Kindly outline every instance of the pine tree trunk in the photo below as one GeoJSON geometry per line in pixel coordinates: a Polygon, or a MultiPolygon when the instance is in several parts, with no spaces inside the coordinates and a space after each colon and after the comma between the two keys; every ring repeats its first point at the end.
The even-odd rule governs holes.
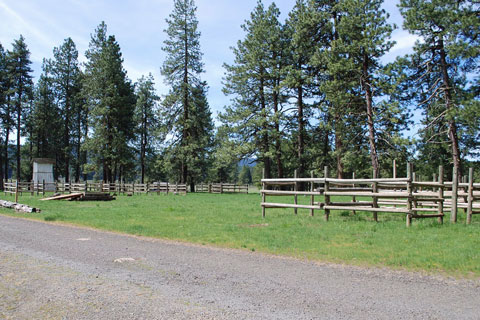
{"type": "Polygon", "coordinates": [[[20,141],[21,135],[21,114],[22,110],[21,106],[22,94],[22,87],[19,88],[19,89],[17,105],[16,104],[17,112],[17,150],[16,161],[17,159],[16,177],[17,181],[21,181],[21,145],[20,141]]]}
{"type": "MultiPolygon", "coordinates": [[[[278,107],[279,101],[279,94],[277,89],[274,89],[273,98],[274,107],[275,119],[275,155],[277,167],[277,172],[278,178],[283,178],[284,173],[283,172],[283,168],[281,156],[282,156],[281,147],[280,128],[279,119],[277,119],[278,107]]],[[[275,82],[277,81],[276,79],[275,82]]]]}
{"type": "MultiPolygon", "coordinates": [[[[189,88],[188,67],[189,60],[188,31],[187,27],[188,25],[186,19],[187,18],[185,15],[185,20],[184,31],[185,35],[184,50],[185,55],[184,68],[184,77],[183,81],[184,89],[183,96],[184,112],[183,135],[182,144],[187,145],[191,142],[189,138],[189,127],[188,123],[189,117],[189,109],[188,92],[189,88]]],[[[182,184],[187,183],[188,174],[187,156],[183,150],[182,155],[182,165],[181,182],[182,184]]]]}
{"type": "Polygon", "coordinates": [[[335,146],[336,160],[337,174],[337,178],[342,179],[343,179],[344,175],[343,152],[344,154],[342,135],[340,123],[341,122],[339,114],[335,114],[335,146]]]}
{"type": "MultiPolygon", "coordinates": [[[[448,65],[446,60],[446,56],[443,39],[439,40],[440,62],[441,65],[443,82],[445,102],[447,112],[449,112],[454,108],[451,90],[450,79],[448,72],[448,65]]],[[[456,122],[454,117],[451,117],[448,121],[448,134],[451,145],[452,157],[454,167],[458,168],[458,176],[461,177],[462,175],[461,159],[460,156],[458,139],[457,128],[456,122]]]]}
{"type": "Polygon", "coordinates": [[[75,174],[75,181],[78,182],[80,181],[80,175],[81,151],[81,124],[79,119],[78,128],[78,133],[76,145],[76,155],[75,174]]]}
{"type": "Polygon", "coordinates": [[[371,85],[368,72],[369,62],[367,55],[364,55],[363,68],[362,85],[365,91],[366,104],[367,112],[367,121],[369,132],[369,136],[370,154],[374,177],[375,178],[379,178],[379,165],[375,139],[375,135],[373,107],[372,96],[371,85]]]}
{"type": "Polygon", "coordinates": [[[297,116],[298,120],[298,138],[297,155],[299,167],[298,168],[298,174],[300,177],[304,176],[305,167],[304,150],[304,125],[303,102],[303,87],[299,86],[297,89],[297,104],[298,112],[297,116]]]}
{"type": "MultiPolygon", "coordinates": [[[[342,136],[341,127],[341,115],[336,110],[335,117],[335,141],[337,169],[337,178],[343,179],[344,175],[343,153],[344,153],[342,136]]],[[[339,39],[338,29],[337,27],[339,20],[336,12],[335,11],[332,13],[333,17],[334,25],[333,40],[336,41],[339,39]]],[[[335,73],[334,78],[335,82],[338,82],[338,77],[335,73]]]]}
{"type": "Polygon", "coordinates": [[[5,171],[4,169],[5,180],[8,180],[9,176],[8,178],[9,161],[8,152],[9,142],[8,144],[10,132],[10,128],[8,125],[6,129],[5,141],[5,145],[4,150],[5,154],[4,159],[5,163],[4,164],[5,171]]]}
{"type": "Polygon", "coordinates": [[[0,190],[4,190],[3,177],[4,177],[3,170],[4,167],[2,166],[4,165],[3,160],[2,150],[0,150],[0,190]]]}
{"type": "MultiPolygon", "coordinates": [[[[82,154],[82,162],[84,165],[87,164],[88,156],[87,152],[85,149],[82,154]]],[[[85,124],[84,131],[84,140],[85,142],[88,136],[88,122],[86,121],[83,123],[85,124]]],[[[87,181],[88,175],[85,171],[83,174],[83,180],[86,181],[87,181]]],[[[84,121],[85,120],[88,119],[88,112],[86,112],[84,121]]]]}
{"type": "Polygon", "coordinates": [[[262,151],[263,155],[262,156],[264,164],[265,174],[265,178],[271,178],[271,164],[269,156],[268,158],[269,143],[269,139],[268,134],[269,130],[268,125],[268,120],[266,106],[266,102],[264,88],[264,71],[261,67],[260,74],[260,98],[261,110],[263,118],[263,122],[262,129],[263,129],[262,136],[262,151]]]}
{"type": "Polygon", "coordinates": [[[70,128],[70,113],[69,108],[70,108],[69,104],[68,89],[67,90],[67,95],[65,105],[65,122],[64,143],[65,171],[64,170],[65,178],[65,182],[67,182],[68,183],[70,179],[69,175],[70,155],[69,149],[70,145],[69,126],[70,128]]]}
{"type": "MultiPolygon", "coordinates": [[[[143,184],[145,180],[145,156],[146,142],[145,131],[143,131],[141,134],[141,153],[140,157],[141,165],[141,183],[143,184]]],[[[144,126],[143,130],[146,130],[145,129],[146,121],[144,121],[144,126]]]]}

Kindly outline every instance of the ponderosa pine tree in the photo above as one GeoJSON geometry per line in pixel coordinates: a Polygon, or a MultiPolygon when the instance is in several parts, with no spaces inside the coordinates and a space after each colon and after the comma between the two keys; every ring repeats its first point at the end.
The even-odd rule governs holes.
{"type": "Polygon", "coordinates": [[[87,100],[83,95],[84,91],[82,90],[84,81],[84,72],[79,71],[76,81],[76,85],[78,89],[74,97],[74,107],[72,115],[72,130],[71,134],[72,142],[72,150],[74,155],[73,168],[74,178],[77,183],[82,175],[84,180],[88,179],[84,171],[84,167],[87,163],[87,157],[85,148],[83,147],[88,136],[88,107],[86,101],[87,100]]]}
{"type": "Polygon", "coordinates": [[[167,56],[160,71],[165,78],[165,82],[169,87],[169,91],[161,106],[161,114],[164,121],[162,125],[165,135],[169,139],[165,141],[168,158],[175,162],[171,166],[179,171],[178,175],[180,182],[190,184],[192,189],[197,175],[195,171],[199,169],[194,163],[204,161],[207,156],[206,149],[211,142],[211,131],[213,127],[210,110],[206,98],[206,85],[199,76],[204,72],[200,47],[200,33],[198,29],[198,21],[196,17],[196,7],[193,0],[174,0],[174,9],[167,20],[168,27],[165,31],[168,37],[164,42],[163,50],[167,56]]]}
{"type": "Polygon", "coordinates": [[[52,75],[56,99],[59,106],[63,124],[62,125],[63,131],[61,135],[63,139],[61,146],[63,174],[66,182],[70,182],[70,170],[72,155],[72,139],[75,127],[73,121],[73,116],[77,108],[76,103],[79,100],[75,97],[79,94],[81,88],[79,82],[78,52],[76,48],[75,44],[71,38],[67,38],[61,46],[53,49],[54,58],[52,62],[52,75]]]}
{"type": "Polygon", "coordinates": [[[224,81],[224,94],[233,96],[231,106],[227,106],[224,112],[219,115],[220,120],[231,130],[231,137],[239,141],[241,156],[246,158],[254,156],[263,163],[266,178],[272,176],[272,155],[276,159],[277,169],[277,175],[281,175],[283,171],[280,155],[281,133],[281,122],[283,117],[279,107],[282,98],[279,92],[282,72],[281,64],[278,60],[284,59],[283,52],[285,48],[280,45],[282,41],[281,28],[278,19],[280,12],[274,3],[266,11],[262,2],[258,1],[250,17],[242,27],[246,33],[245,39],[238,42],[233,51],[235,58],[233,65],[225,64],[226,74],[224,81]],[[273,143],[274,151],[270,150],[273,143]]]}
{"type": "Polygon", "coordinates": [[[462,156],[459,150],[462,142],[458,120],[463,108],[468,88],[472,84],[466,75],[478,65],[478,36],[479,25],[478,12],[478,5],[472,1],[440,0],[401,0],[399,7],[404,20],[404,28],[421,38],[414,47],[414,53],[410,59],[416,62],[410,64],[416,77],[415,88],[428,92],[428,96],[422,101],[416,102],[425,108],[425,113],[430,115],[426,128],[437,127],[438,131],[432,137],[425,136],[431,144],[437,136],[442,141],[448,139],[452,164],[461,171],[462,156]],[[470,59],[477,57],[477,65],[471,63],[470,59]]]}
{"type": "MultiPolygon", "coordinates": [[[[31,138],[34,148],[34,156],[40,158],[54,158],[60,164],[58,157],[62,155],[62,138],[63,131],[61,130],[62,124],[60,112],[56,102],[54,83],[52,75],[52,64],[50,60],[44,59],[42,67],[43,71],[35,87],[34,94],[34,105],[32,114],[33,134],[31,138]]],[[[55,177],[58,176],[57,166],[55,166],[55,177]]]]}
{"type": "Polygon", "coordinates": [[[159,123],[158,118],[158,104],[159,98],[156,94],[154,84],[154,79],[151,73],[146,77],[141,77],[136,84],[135,91],[137,99],[135,113],[135,120],[138,145],[140,145],[139,155],[141,174],[141,183],[144,183],[145,179],[145,175],[147,170],[146,165],[146,159],[148,158],[152,159],[154,150],[154,136],[159,123]]]}
{"type": "Polygon", "coordinates": [[[12,60],[10,59],[11,55],[10,51],[5,51],[4,54],[3,68],[4,70],[4,77],[2,81],[4,101],[2,108],[2,127],[3,143],[2,147],[4,165],[4,169],[3,171],[5,179],[8,179],[9,168],[10,164],[9,153],[10,136],[15,126],[14,111],[14,107],[12,104],[13,87],[12,78],[8,71],[11,69],[12,60]]]}
{"type": "Polygon", "coordinates": [[[114,36],[107,36],[107,26],[102,22],[97,28],[92,36],[89,48],[85,54],[88,60],[86,64],[83,96],[87,98],[90,127],[93,132],[86,142],[85,146],[90,153],[96,172],[102,167],[103,181],[114,181],[125,176],[127,168],[132,162],[133,154],[130,144],[134,135],[133,115],[135,106],[135,97],[133,87],[122,65],[123,61],[119,46],[114,36]]]}
{"type": "Polygon", "coordinates": [[[380,79],[381,80],[383,68],[381,64],[380,59],[395,43],[389,40],[393,26],[387,23],[388,15],[381,7],[383,0],[345,0],[338,6],[344,15],[338,24],[338,31],[341,41],[340,45],[349,59],[350,65],[359,85],[358,91],[364,98],[365,109],[363,108],[366,119],[368,131],[368,141],[371,161],[374,177],[378,177],[380,172],[379,162],[377,130],[381,130],[379,123],[382,116],[392,116],[392,114],[381,114],[375,105],[374,99],[382,95],[380,79]]]}
{"type": "MultiPolygon", "coordinates": [[[[311,13],[311,26],[316,45],[311,64],[315,71],[315,81],[318,87],[315,98],[319,101],[318,105],[321,111],[326,113],[325,118],[329,121],[325,125],[332,128],[334,135],[334,144],[335,148],[334,155],[336,159],[336,173],[338,178],[343,178],[348,147],[355,145],[359,141],[354,141],[361,134],[360,121],[358,121],[358,108],[362,101],[355,89],[359,83],[353,71],[354,67],[353,62],[345,48],[345,39],[340,36],[339,25],[346,14],[341,6],[341,2],[333,0],[318,0],[309,2],[309,9],[311,13]]],[[[324,142],[328,140],[328,136],[324,142]]]]}
{"type": "Polygon", "coordinates": [[[19,39],[14,41],[12,45],[12,51],[8,51],[7,58],[7,70],[11,86],[9,93],[10,101],[14,107],[15,126],[17,139],[16,158],[16,178],[19,179],[23,178],[21,175],[21,137],[23,132],[25,131],[24,126],[26,119],[26,112],[28,109],[27,105],[31,99],[33,90],[32,73],[30,57],[30,53],[28,49],[23,36],[21,35],[19,39]]]}
{"type": "MultiPolygon", "coordinates": [[[[7,79],[6,64],[6,55],[5,51],[3,47],[0,42],[0,124],[3,129],[5,126],[5,121],[6,117],[5,114],[6,110],[8,83],[7,79]]],[[[3,150],[5,137],[4,134],[4,130],[0,130],[0,190],[4,189],[3,183],[4,173],[3,168],[4,170],[4,154],[3,150]]]]}
{"type": "Polygon", "coordinates": [[[293,9],[290,13],[284,29],[285,36],[288,40],[288,47],[286,59],[288,59],[287,64],[283,69],[286,76],[283,84],[292,91],[290,95],[296,100],[296,119],[290,120],[291,124],[296,124],[296,127],[292,127],[292,135],[296,137],[296,152],[298,175],[303,177],[307,168],[306,145],[307,135],[307,128],[311,111],[311,106],[305,102],[312,97],[313,85],[313,69],[310,63],[315,47],[310,44],[315,41],[314,36],[315,32],[312,27],[312,12],[309,8],[306,0],[297,0],[293,9]]]}

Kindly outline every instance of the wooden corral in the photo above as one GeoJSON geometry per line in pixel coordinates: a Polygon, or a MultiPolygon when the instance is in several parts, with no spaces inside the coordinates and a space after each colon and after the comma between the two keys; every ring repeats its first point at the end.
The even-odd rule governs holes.
{"type": "Polygon", "coordinates": [[[337,179],[329,178],[327,166],[325,167],[323,178],[304,178],[268,179],[262,179],[261,202],[262,214],[264,218],[266,208],[293,208],[296,215],[298,209],[308,209],[313,217],[315,210],[322,210],[327,221],[332,210],[361,211],[372,212],[374,221],[378,221],[377,212],[405,214],[406,218],[406,225],[410,227],[412,219],[435,218],[442,224],[447,209],[451,212],[451,222],[457,222],[457,208],[464,209],[467,214],[467,223],[471,223],[472,215],[480,213],[480,183],[473,183],[473,169],[469,171],[468,182],[459,183],[454,169],[454,181],[444,181],[443,167],[439,168],[438,178],[433,181],[416,181],[412,166],[409,163],[406,178],[349,179],[337,179]],[[267,196],[293,196],[293,204],[287,203],[267,202],[267,196]],[[298,196],[310,197],[309,204],[298,204],[298,196]],[[300,185],[308,186],[307,190],[298,191],[300,185]],[[315,201],[315,197],[324,196],[323,202],[315,201]],[[345,197],[352,198],[349,202],[344,201],[345,197]]]}

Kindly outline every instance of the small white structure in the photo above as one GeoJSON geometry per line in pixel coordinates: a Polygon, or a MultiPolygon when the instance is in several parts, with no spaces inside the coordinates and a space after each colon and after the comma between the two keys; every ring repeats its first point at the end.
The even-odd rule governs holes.
{"type": "Polygon", "coordinates": [[[34,183],[42,184],[44,182],[46,183],[45,187],[46,191],[54,191],[55,187],[54,185],[53,166],[56,162],[55,163],[55,159],[43,158],[33,158],[33,179],[34,183]]]}

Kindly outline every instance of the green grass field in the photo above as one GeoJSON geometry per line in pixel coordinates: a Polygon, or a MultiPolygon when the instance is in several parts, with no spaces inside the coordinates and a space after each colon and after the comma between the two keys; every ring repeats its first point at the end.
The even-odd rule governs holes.
{"type": "MultiPolygon", "coordinates": [[[[267,209],[266,219],[261,218],[260,196],[256,194],[188,194],[187,196],[153,195],[118,196],[117,200],[109,202],[39,201],[40,197],[25,195],[20,197],[19,202],[41,208],[43,213],[25,214],[16,214],[12,210],[0,209],[0,213],[42,220],[64,222],[118,232],[232,248],[263,252],[322,261],[366,266],[384,266],[396,269],[404,269],[471,278],[480,278],[480,216],[474,216],[472,225],[465,225],[465,215],[462,210],[457,224],[450,224],[447,216],[444,225],[439,225],[435,219],[414,220],[412,228],[405,228],[405,215],[379,214],[379,223],[374,223],[371,213],[358,213],[354,215],[348,212],[333,211],[329,222],[324,221],[322,211],[317,211],[315,217],[309,217],[309,210],[299,210],[297,217],[291,209],[267,209]]],[[[2,199],[13,200],[12,196],[1,195],[2,199]]],[[[302,202],[307,203],[310,198],[302,198],[302,202]]],[[[291,198],[282,199],[292,203],[291,198]]]]}

